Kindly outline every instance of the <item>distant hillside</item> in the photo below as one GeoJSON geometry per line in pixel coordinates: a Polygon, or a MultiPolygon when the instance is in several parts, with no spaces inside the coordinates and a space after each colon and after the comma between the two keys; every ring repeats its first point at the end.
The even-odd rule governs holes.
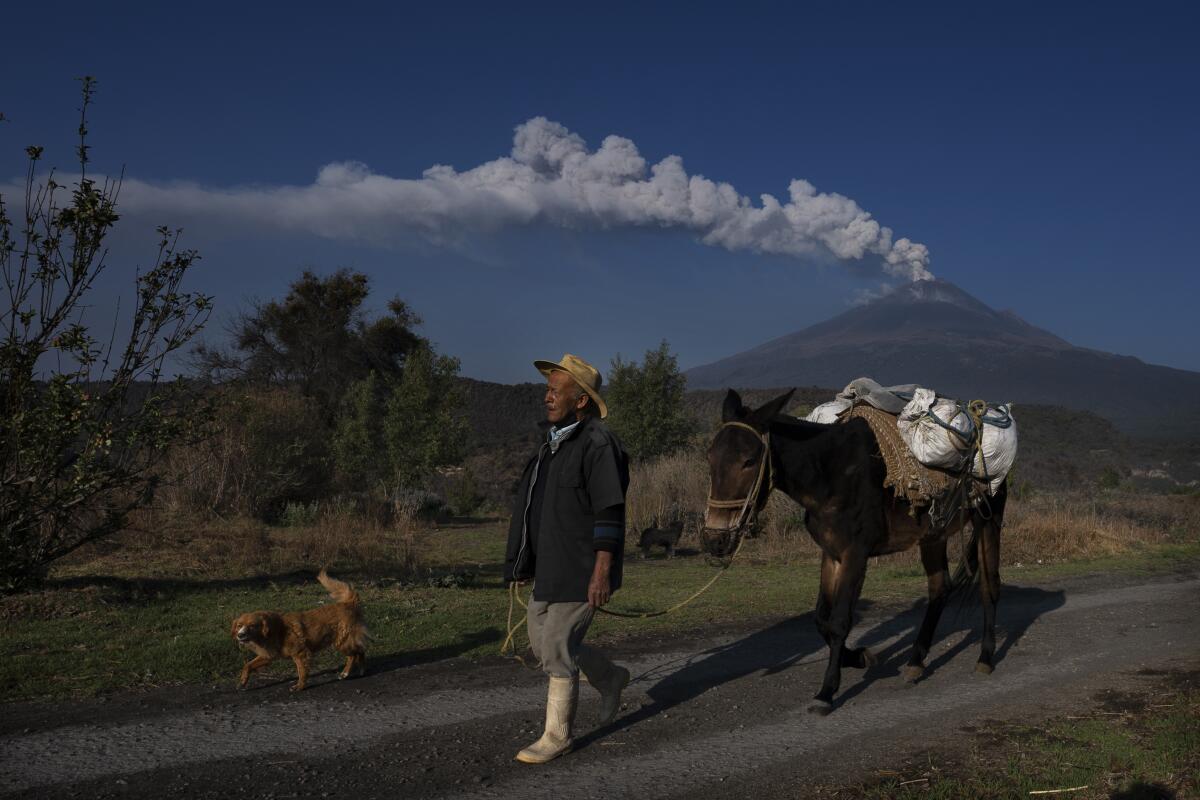
{"type": "MultiPolygon", "coordinates": [[[[1019,455],[1014,478],[1048,490],[1091,485],[1109,468],[1125,477],[1159,471],[1171,477],[1158,480],[1164,486],[1200,479],[1200,438],[1165,441],[1133,437],[1118,430],[1111,422],[1092,412],[1040,404],[1017,404],[1015,409],[1020,435],[1019,455]]],[[[534,452],[544,426],[543,385],[533,383],[509,385],[462,379],[470,432],[467,464],[494,502],[508,504],[522,465],[534,452]]],[[[699,432],[709,431],[718,423],[725,389],[688,391],[684,400],[699,432]]],[[[799,387],[787,411],[802,414],[835,396],[835,389],[799,387]]],[[[780,389],[739,389],[745,403],[755,407],[779,395],[780,389]]]]}
{"type": "Polygon", "coordinates": [[[1007,312],[996,311],[945,280],[908,284],[885,296],[833,318],[721,360],[686,371],[690,387],[717,389],[730,386],[779,387],[826,385],[839,387],[860,376],[869,376],[885,384],[919,383],[948,396],[1070,407],[1092,411],[1112,421],[1121,430],[1139,435],[1200,437],[1200,373],[1147,364],[1135,358],[1080,348],[1007,312]]]}

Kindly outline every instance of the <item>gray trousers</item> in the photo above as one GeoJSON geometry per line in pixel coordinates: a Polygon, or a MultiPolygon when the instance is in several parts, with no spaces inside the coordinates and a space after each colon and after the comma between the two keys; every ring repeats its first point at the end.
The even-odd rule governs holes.
{"type": "Polygon", "coordinates": [[[533,600],[531,595],[527,609],[527,623],[530,645],[544,672],[551,676],[567,678],[575,677],[580,671],[591,685],[598,686],[608,681],[614,668],[612,662],[599,650],[582,642],[594,615],[594,609],[586,602],[560,602],[550,603],[533,600]]]}

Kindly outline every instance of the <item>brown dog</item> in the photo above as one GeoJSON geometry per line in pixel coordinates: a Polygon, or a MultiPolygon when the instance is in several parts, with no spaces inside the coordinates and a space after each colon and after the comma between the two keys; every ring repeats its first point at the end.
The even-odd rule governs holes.
{"type": "Polygon", "coordinates": [[[362,613],[358,595],[345,582],[331,579],[323,568],[317,578],[336,602],[332,605],[301,612],[284,613],[259,611],[243,614],[233,621],[231,633],[238,644],[253,651],[257,656],[243,666],[238,688],[246,688],[251,673],[280,658],[291,658],[296,665],[298,678],[291,691],[302,691],[306,685],[309,656],[332,644],[347,660],[339,679],[349,678],[352,672],[363,673],[367,632],[362,620],[362,613]]]}

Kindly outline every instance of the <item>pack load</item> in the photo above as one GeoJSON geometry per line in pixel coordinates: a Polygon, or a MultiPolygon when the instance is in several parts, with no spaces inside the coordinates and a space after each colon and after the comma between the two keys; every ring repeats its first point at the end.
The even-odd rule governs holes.
{"type": "Polygon", "coordinates": [[[1017,449],[1017,426],[1009,404],[989,405],[977,400],[966,404],[946,398],[939,398],[933,390],[922,388],[915,391],[912,398],[899,415],[897,424],[901,435],[919,461],[927,466],[954,471],[962,469],[971,458],[971,475],[988,484],[988,494],[994,494],[1002,484],[1014,462],[1017,449]]]}
{"type": "MultiPolygon", "coordinates": [[[[911,455],[923,467],[948,473],[960,474],[967,470],[992,495],[1000,488],[1015,460],[1017,448],[1017,428],[1010,404],[990,405],[978,400],[966,403],[938,396],[933,390],[911,384],[885,387],[868,378],[860,378],[850,384],[832,401],[817,406],[807,417],[808,421],[829,424],[845,421],[855,416],[867,418],[879,440],[884,432],[881,411],[894,418],[895,430],[911,455]],[[870,413],[855,412],[869,406],[870,413]]],[[[928,500],[938,481],[929,475],[910,475],[896,485],[913,485],[916,500],[928,500]]],[[[886,438],[893,438],[889,425],[886,438]]]]}

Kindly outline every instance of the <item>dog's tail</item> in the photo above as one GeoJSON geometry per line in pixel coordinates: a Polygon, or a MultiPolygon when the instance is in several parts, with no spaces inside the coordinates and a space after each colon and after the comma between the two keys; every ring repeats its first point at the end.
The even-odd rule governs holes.
{"type": "Polygon", "coordinates": [[[339,580],[329,577],[324,567],[317,576],[318,581],[324,586],[331,596],[336,602],[357,606],[359,603],[359,595],[347,584],[339,580]]]}

